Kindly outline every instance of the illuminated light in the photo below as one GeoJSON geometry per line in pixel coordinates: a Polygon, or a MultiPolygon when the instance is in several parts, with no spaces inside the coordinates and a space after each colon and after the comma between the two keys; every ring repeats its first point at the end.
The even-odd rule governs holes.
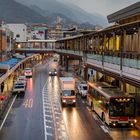
{"type": "Polygon", "coordinates": [[[137,120],[135,118],[134,123],[137,123],[137,120]]]}
{"type": "Polygon", "coordinates": [[[97,102],[102,103],[102,101],[100,100],[97,102]]]}
{"type": "Polygon", "coordinates": [[[135,124],[131,123],[131,127],[132,126],[135,124]]]}
{"type": "Polygon", "coordinates": [[[22,45],[18,44],[18,48],[21,48],[21,46],[22,45]]]}
{"type": "Polygon", "coordinates": [[[129,97],[128,99],[124,98],[119,98],[121,99],[114,99],[118,102],[126,102],[130,101],[129,97]]]}
{"type": "Polygon", "coordinates": [[[76,102],[76,100],[73,100],[73,102],[76,102]]]}
{"type": "Polygon", "coordinates": [[[115,122],[114,124],[113,122],[113,126],[116,126],[115,122]]]}
{"type": "Polygon", "coordinates": [[[66,103],[66,100],[63,100],[63,103],[66,103]]]}

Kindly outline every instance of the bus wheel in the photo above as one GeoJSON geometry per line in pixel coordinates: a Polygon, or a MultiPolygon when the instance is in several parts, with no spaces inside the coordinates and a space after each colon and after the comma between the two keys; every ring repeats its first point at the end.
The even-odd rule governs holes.
{"type": "Polygon", "coordinates": [[[103,112],[102,113],[102,117],[101,118],[104,123],[105,121],[105,116],[103,112]]]}
{"type": "Polygon", "coordinates": [[[91,104],[91,110],[94,111],[94,106],[92,101],[91,104]]]}

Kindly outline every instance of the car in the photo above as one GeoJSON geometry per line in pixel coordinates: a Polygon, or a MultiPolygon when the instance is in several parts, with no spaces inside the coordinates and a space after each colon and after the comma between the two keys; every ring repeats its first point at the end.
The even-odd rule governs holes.
{"type": "Polygon", "coordinates": [[[5,95],[0,95],[0,101],[8,99],[7,98],[7,96],[5,95]]]}
{"type": "Polygon", "coordinates": [[[17,82],[21,82],[25,84],[25,87],[27,83],[26,76],[20,76],[17,78],[17,82]]]}
{"type": "Polygon", "coordinates": [[[86,82],[81,82],[80,84],[79,82],[78,88],[78,92],[81,96],[82,97],[86,97],[87,95],[87,86],[86,82]]]}
{"type": "Polygon", "coordinates": [[[56,69],[52,69],[49,71],[49,75],[52,76],[56,76],[57,74],[57,70],[56,69]]]}
{"type": "Polygon", "coordinates": [[[12,93],[25,93],[26,86],[25,83],[17,81],[16,81],[13,86],[12,93]]]}
{"type": "Polygon", "coordinates": [[[32,69],[30,68],[25,68],[25,72],[24,73],[26,77],[32,77],[32,69]]]}

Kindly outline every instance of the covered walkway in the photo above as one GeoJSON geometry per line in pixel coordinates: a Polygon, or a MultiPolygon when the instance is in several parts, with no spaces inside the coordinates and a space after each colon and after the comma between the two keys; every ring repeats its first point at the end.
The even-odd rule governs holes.
{"type": "Polygon", "coordinates": [[[19,58],[12,58],[5,61],[1,62],[0,61],[0,65],[8,65],[10,69],[16,65],[17,63],[21,61],[21,59],[19,58]]]}

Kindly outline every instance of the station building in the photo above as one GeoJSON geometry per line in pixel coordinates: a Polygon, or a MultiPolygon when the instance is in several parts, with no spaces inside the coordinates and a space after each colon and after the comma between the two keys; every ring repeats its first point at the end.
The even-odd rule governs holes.
{"type": "MultiPolygon", "coordinates": [[[[62,48],[67,50],[73,51],[73,53],[77,52],[78,56],[82,56],[82,59],[86,65],[86,72],[89,68],[94,70],[91,77],[92,81],[104,81],[109,83],[115,85],[125,92],[129,93],[136,96],[137,102],[140,107],[140,1],[134,4],[127,7],[107,16],[109,23],[115,23],[99,31],[71,37],[67,37],[59,40],[56,43],[58,48],[62,48]]],[[[69,59],[71,56],[69,53],[69,59]]]]}

